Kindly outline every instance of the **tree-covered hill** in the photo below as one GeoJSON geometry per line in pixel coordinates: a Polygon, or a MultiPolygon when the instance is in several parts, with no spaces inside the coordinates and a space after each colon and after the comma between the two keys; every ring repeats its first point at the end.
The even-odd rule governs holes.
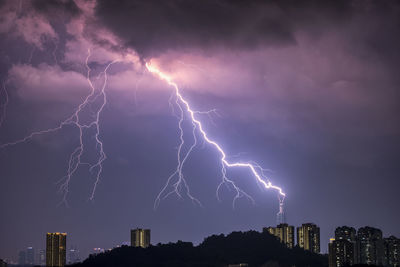
{"type": "Polygon", "coordinates": [[[321,267],[328,266],[328,260],[326,256],[311,253],[297,247],[293,249],[288,249],[273,236],[267,233],[261,233],[254,231],[247,232],[234,232],[228,235],[215,235],[208,237],[198,246],[193,246],[192,243],[179,241],[176,243],[160,244],[146,248],[139,248],[124,246],[95,256],[91,256],[82,263],[74,265],[74,267],[103,267],[152,266],[225,266],[232,264],[246,263],[250,266],[303,267],[321,267]]]}

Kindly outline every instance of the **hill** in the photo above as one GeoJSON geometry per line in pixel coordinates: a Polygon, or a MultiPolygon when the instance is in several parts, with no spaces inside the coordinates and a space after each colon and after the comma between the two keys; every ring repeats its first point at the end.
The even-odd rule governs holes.
{"type": "Polygon", "coordinates": [[[247,263],[250,266],[256,266],[287,267],[291,266],[302,267],[321,267],[328,266],[328,260],[326,256],[315,254],[296,247],[293,249],[288,249],[273,236],[267,233],[261,233],[254,231],[247,232],[234,232],[226,236],[222,234],[208,237],[198,246],[193,246],[193,243],[179,241],[176,243],[160,244],[146,248],[138,248],[126,246],[120,247],[107,252],[96,255],[92,255],[82,263],[72,265],[75,267],[103,267],[152,266],[224,266],[231,264],[247,263]]]}

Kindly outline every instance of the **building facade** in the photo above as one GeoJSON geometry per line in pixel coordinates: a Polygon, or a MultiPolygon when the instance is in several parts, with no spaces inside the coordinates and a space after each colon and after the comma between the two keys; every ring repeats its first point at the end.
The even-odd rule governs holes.
{"type": "Polygon", "coordinates": [[[40,251],[39,249],[36,255],[36,264],[41,266],[45,266],[46,264],[46,251],[44,249],[40,249],[40,251]]]}
{"type": "Polygon", "coordinates": [[[70,247],[69,251],[68,252],[68,263],[71,264],[77,263],[80,262],[80,254],[78,249],[76,248],[78,247],[70,247]]]}
{"type": "Polygon", "coordinates": [[[335,231],[335,238],[330,242],[329,255],[334,258],[335,265],[331,265],[336,267],[350,265],[358,263],[358,255],[357,236],[355,228],[346,226],[337,227],[335,231]]]}
{"type": "Polygon", "coordinates": [[[383,239],[384,247],[384,266],[393,267],[400,267],[400,239],[393,236],[388,237],[390,238],[385,238],[383,239]]]}
{"type": "Polygon", "coordinates": [[[311,223],[307,223],[297,228],[297,245],[305,250],[308,250],[315,253],[320,253],[320,228],[316,225],[311,223]]]}
{"type": "Polygon", "coordinates": [[[139,247],[146,248],[149,246],[150,246],[150,229],[142,229],[136,228],[138,229],[132,229],[131,232],[131,246],[135,247],[139,247]]]}
{"type": "Polygon", "coordinates": [[[287,224],[280,224],[276,226],[278,227],[271,227],[263,228],[263,232],[267,232],[272,235],[276,237],[289,248],[293,248],[294,246],[294,226],[290,226],[287,224]]]}
{"type": "Polygon", "coordinates": [[[60,233],[56,232],[58,233],[47,233],[46,238],[46,266],[57,267],[61,267],[65,266],[66,262],[66,237],[67,237],[66,233],[60,233]]]}
{"type": "Polygon", "coordinates": [[[358,258],[357,262],[361,264],[376,265],[383,265],[384,253],[383,240],[382,235],[382,231],[379,229],[367,226],[359,229],[357,234],[358,258]]]}
{"type": "Polygon", "coordinates": [[[337,227],[335,231],[335,238],[336,240],[341,239],[347,240],[351,242],[356,242],[356,237],[357,237],[355,228],[346,226],[341,226],[343,227],[337,227]]]}
{"type": "Polygon", "coordinates": [[[19,250],[18,257],[18,265],[22,265],[22,266],[26,264],[26,251],[24,250],[20,251],[19,250]]]}
{"type": "Polygon", "coordinates": [[[33,247],[28,247],[26,250],[26,264],[30,265],[34,265],[35,263],[35,252],[33,247]]]}
{"type": "Polygon", "coordinates": [[[389,267],[400,267],[400,239],[393,236],[386,238],[382,238],[382,230],[368,226],[360,228],[356,234],[355,228],[344,226],[336,228],[335,233],[335,238],[330,239],[329,248],[329,267],[335,267],[350,266],[353,264],[361,264],[382,266],[389,267]]]}
{"type": "Polygon", "coordinates": [[[355,262],[355,258],[354,254],[355,248],[354,249],[355,243],[351,242],[345,239],[338,239],[332,238],[330,241],[328,249],[329,249],[329,267],[338,267],[351,266],[356,263],[355,262]]]}

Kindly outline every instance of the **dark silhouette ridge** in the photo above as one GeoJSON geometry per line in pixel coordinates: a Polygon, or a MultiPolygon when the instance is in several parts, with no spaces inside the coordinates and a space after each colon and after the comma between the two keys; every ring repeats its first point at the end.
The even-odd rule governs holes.
{"type": "Polygon", "coordinates": [[[302,267],[321,267],[328,266],[328,259],[326,255],[320,255],[309,252],[297,247],[289,249],[282,244],[273,236],[268,233],[261,233],[254,231],[247,232],[234,232],[226,236],[222,234],[209,236],[199,246],[193,246],[193,243],[178,241],[177,243],[159,244],[145,248],[140,248],[125,246],[103,253],[96,255],[92,255],[82,263],[76,264],[71,266],[78,267],[100,266],[114,267],[137,266],[225,266],[232,264],[246,263],[250,266],[268,266],[287,267],[291,266],[302,267]]]}

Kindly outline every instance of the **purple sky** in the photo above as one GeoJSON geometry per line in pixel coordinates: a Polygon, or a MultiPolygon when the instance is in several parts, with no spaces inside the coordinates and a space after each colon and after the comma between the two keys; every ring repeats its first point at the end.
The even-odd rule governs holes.
{"type": "MultiPolygon", "coordinates": [[[[154,200],[176,166],[179,135],[177,120],[169,105],[172,88],[145,69],[144,62],[151,62],[173,78],[195,111],[216,109],[218,114],[199,115],[209,136],[223,147],[232,160],[257,162],[266,169],[271,182],[283,188],[287,195],[285,199],[287,222],[296,226],[309,221],[320,225],[322,252],[326,252],[328,242],[336,226],[347,225],[358,228],[367,225],[381,228],[385,236],[394,235],[400,237],[399,191],[400,111],[399,71],[400,53],[400,4],[396,1],[280,1],[157,1],[34,1],[11,1],[0,1],[0,77],[2,85],[0,92],[0,144],[17,141],[35,131],[56,127],[69,116],[90,92],[85,63],[90,48],[91,81],[98,92],[103,84],[102,70],[112,61],[119,60],[108,69],[107,103],[100,115],[99,135],[107,155],[93,201],[89,200],[96,177],[86,164],[81,165],[71,179],[65,205],[59,181],[67,173],[69,157],[80,140],[76,126],[66,126],[55,132],[34,137],[26,142],[0,149],[0,258],[16,259],[18,250],[31,246],[37,249],[45,248],[45,233],[55,231],[68,232],[68,246],[76,245],[84,257],[95,247],[110,248],[129,240],[129,229],[139,227],[152,228],[152,243],[182,240],[198,243],[209,234],[261,228],[275,224],[278,203],[276,191],[261,190],[247,170],[229,170],[227,175],[256,200],[254,205],[243,197],[232,210],[233,191],[221,189],[221,203],[216,198],[216,189],[221,179],[219,155],[213,147],[199,143],[185,165],[184,172],[192,194],[203,203],[202,209],[185,197],[181,200],[174,194],[161,202],[157,210],[153,209],[154,200]]],[[[85,149],[82,161],[93,164],[99,156],[92,128],[84,135],[85,149]]],[[[92,121],[91,115],[99,108],[97,100],[83,112],[82,121],[92,121]]]]}

